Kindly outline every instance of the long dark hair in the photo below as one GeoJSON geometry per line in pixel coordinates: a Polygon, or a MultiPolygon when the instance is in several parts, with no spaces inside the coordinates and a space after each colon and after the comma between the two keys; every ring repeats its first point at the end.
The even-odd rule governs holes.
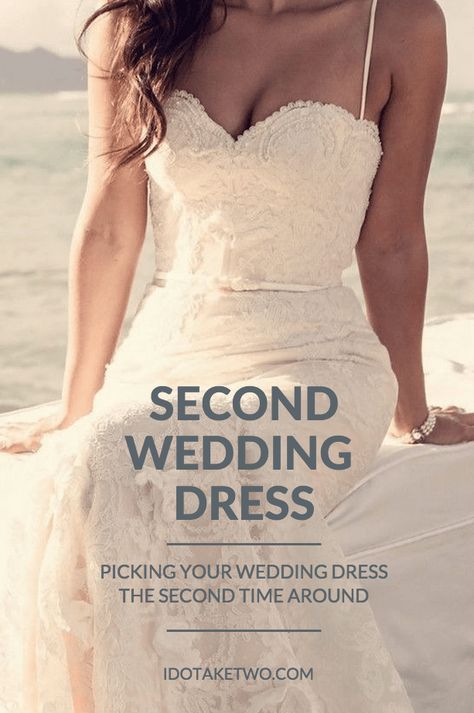
{"type": "MultiPolygon", "coordinates": [[[[192,57],[201,39],[210,27],[215,0],[109,0],[88,18],[78,38],[78,43],[82,53],[86,55],[83,45],[87,31],[98,18],[108,13],[113,14],[114,26],[113,63],[108,73],[118,86],[113,131],[122,139],[128,137],[124,145],[113,150],[113,160],[116,168],[145,157],[159,145],[166,133],[166,119],[162,103],[172,90],[180,67],[192,57]]],[[[223,9],[225,18],[225,0],[219,2],[223,9]]]]}

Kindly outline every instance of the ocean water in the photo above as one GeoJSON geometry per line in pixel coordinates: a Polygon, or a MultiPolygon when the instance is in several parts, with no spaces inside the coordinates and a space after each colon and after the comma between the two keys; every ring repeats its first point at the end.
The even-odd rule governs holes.
{"type": "MultiPolygon", "coordinates": [[[[53,95],[9,95],[1,97],[0,130],[0,201],[3,207],[0,232],[0,412],[59,398],[65,348],[67,285],[67,266],[70,238],[83,193],[86,175],[86,100],[83,94],[64,93],[53,95]]],[[[427,195],[426,210],[431,269],[428,302],[428,317],[474,311],[474,93],[449,96],[445,106],[427,195]]],[[[144,286],[149,279],[152,262],[152,244],[148,236],[137,273],[129,313],[133,313],[144,286]]],[[[346,275],[346,281],[360,293],[356,269],[352,267],[346,275]]]]}

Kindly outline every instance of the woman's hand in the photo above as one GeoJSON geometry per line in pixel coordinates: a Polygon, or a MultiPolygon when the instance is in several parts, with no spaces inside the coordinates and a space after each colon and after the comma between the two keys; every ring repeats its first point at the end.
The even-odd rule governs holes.
{"type": "MultiPolygon", "coordinates": [[[[446,408],[434,407],[431,410],[435,412],[437,418],[435,427],[431,434],[423,441],[425,444],[448,445],[453,445],[470,442],[474,442],[474,413],[468,413],[464,410],[456,406],[450,406],[446,408]]],[[[399,438],[403,438],[407,436],[406,432],[402,430],[393,423],[391,430],[391,435],[399,438]]]]}
{"type": "Polygon", "coordinates": [[[4,426],[0,426],[0,452],[15,454],[38,451],[41,446],[43,438],[46,434],[54,431],[64,429],[71,425],[75,421],[66,415],[61,411],[59,411],[47,416],[34,423],[8,423],[4,426]]]}
{"type": "Polygon", "coordinates": [[[432,410],[436,412],[437,420],[435,428],[425,442],[440,445],[451,445],[474,441],[474,413],[467,413],[461,408],[454,406],[450,406],[446,408],[434,407],[432,410]]]}

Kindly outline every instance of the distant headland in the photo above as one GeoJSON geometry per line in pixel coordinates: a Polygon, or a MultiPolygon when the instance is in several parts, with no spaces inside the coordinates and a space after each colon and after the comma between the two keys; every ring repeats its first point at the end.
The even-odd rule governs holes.
{"type": "Polygon", "coordinates": [[[86,89],[86,71],[85,64],[80,58],[60,56],[40,47],[27,51],[16,51],[0,47],[0,93],[46,93],[64,91],[78,91],[86,89]]]}

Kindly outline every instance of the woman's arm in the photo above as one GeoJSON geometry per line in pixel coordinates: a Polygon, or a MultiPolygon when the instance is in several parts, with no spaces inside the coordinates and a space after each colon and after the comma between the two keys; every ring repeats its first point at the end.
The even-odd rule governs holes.
{"type": "Polygon", "coordinates": [[[116,88],[107,71],[111,64],[110,49],[112,45],[111,28],[114,19],[109,14],[96,21],[90,31],[91,38],[89,48],[89,171],[86,193],[73,238],[70,262],[69,330],[67,355],[63,391],[64,420],[69,423],[91,410],[93,397],[102,384],[105,366],[112,357],[123,320],[137,261],[144,238],[146,224],[147,182],[143,164],[121,168],[111,175],[110,170],[111,160],[109,152],[117,148],[121,140],[112,133],[116,88]]]}
{"type": "MultiPolygon", "coordinates": [[[[445,23],[441,12],[433,1],[413,4],[422,11],[414,10],[408,18],[399,15],[391,21],[391,48],[392,88],[390,98],[381,118],[381,133],[384,155],[374,186],[371,204],[357,249],[357,255],[369,319],[381,342],[387,347],[399,386],[399,396],[391,431],[396,435],[402,435],[421,425],[427,417],[428,408],[425,391],[422,358],[422,334],[424,321],[428,266],[424,221],[424,202],[426,185],[445,91],[447,62],[445,23]]],[[[442,414],[432,438],[438,442],[456,442],[468,439],[471,428],[463,416],[442,414]]]]}
{"type": "Polygon", "coordinates": [[[68,426],[91,410],[94,397],[103,382],[106,365],[113,355],[124,317],[134,274],[145,232],[147,208],[147,181],[143,164],[124,167],[113,173],[110,151],[125,143],[112,130],[117,89],[107,69],[111,67],[113,40],[113,17],[106,15],[96,21],[90,29],[88,80],[89,104],[89,168],[86,192],[74,233],[70,257],[68,345],[61,406],[58,412],[31,427],[12,426],[2,438],[2,449],[12,453],[38,449],[44,432],[68,426]]]}

